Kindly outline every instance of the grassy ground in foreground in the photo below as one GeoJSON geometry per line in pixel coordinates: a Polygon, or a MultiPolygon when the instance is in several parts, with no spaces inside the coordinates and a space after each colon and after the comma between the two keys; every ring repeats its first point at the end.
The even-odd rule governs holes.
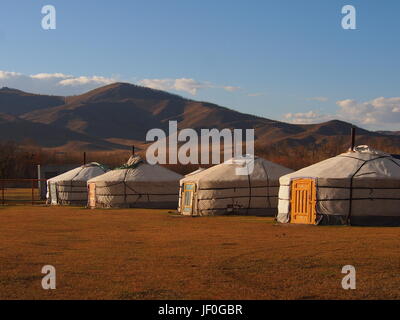
{"type": "Polygon", "coordinates": [[[250,217],[214,217],[190,218],[177,216],[165,210],[92,210],[68,207],[0,207],[0,299],[245,299],[374,299],[400,299],[400,228],[321,227],[290,225],[275,225],[272,218],[250,217]],[[46,291],[41,288],[41,267],[50,264],[57,268],[57,289],[46,291]],[[341,289],[342,265],[354,265],[357,269],[357,290],[345,290],[341,289]]]}

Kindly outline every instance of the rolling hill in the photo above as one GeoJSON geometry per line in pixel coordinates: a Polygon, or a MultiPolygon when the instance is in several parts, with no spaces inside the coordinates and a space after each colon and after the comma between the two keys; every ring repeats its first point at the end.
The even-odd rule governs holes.
{"type": "MultiPolygon", "coordinates": [[[[92,149],[105,150],[126,148],[132,144],[144,146],[147,131],[154,128],[167,129],[169,120],[176,120],[180,129],[191,128],[197,130],[211,128],[221,129],[226,128],[255,128],[256,144],[262,147],[273,145],[296,146],[302,145],[309,146],[326,144],[348,136],[352,125],[342,121],[335,120],[319,124],[303,125],[290,124],[238,112],[215,104],[187,99],[177,95],[162,91],[125,83],[114,83],[80,95],[63,98],[54,96],[36,95],[13,89],[5,88],[0,90],[0,124],[1,139],[13,139],[20,142],[22,138],[29,137],[42,146],[54,148],[73,147],[80,149],[92,149]]],[[[359,128],[357,141],[361,143],[371,140],[400,144],[400,135],[369,131],[359,128]]]]}
{"type": "Polygon", "coordinates": [[[0,113],[0,140],[7,141],[14,141],[25,144],[37,144],[46,148],[65,148],[77,146],[81,149],[98,150],[110,150],[124,148],[124,146],[88,136],[64,128],[27,121],[12,115],[0,113]]]}
{"type": "Polygon", "coordinates": [[[14,115],[21,115],[28,112],[52,107],[62,105],[65,103],[64,97],[44,95],[40,95],[36,94],[28,93],[15,89],[4,87],[0,89],[0,112],[9,114],[14,115]]]}

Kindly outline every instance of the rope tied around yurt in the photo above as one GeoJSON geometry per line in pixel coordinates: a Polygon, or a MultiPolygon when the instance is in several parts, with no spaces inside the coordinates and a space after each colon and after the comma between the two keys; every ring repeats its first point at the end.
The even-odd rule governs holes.
{"type": "Polygon", "coordinates": [[[394,163],[394,164],[400,168],[400,164],[392,158],[389,158],[390,161],[394,163]]]}
{"type": "MultiPolygon", "coordinates": [[[[73,183],[75,178],[80,175],[81,172],[87,168],[94,167],[99,167],[102,171],[106,172],[109,170],[107,166],[101,164],[96,162],[90,162],[92,163],[85,164],[81,166],[79,171],[70,179],[70,186],[69,184],[70,189],[70,193],[73,193],[73,183]]],[[[78,193],[86,193],[83,191],[79,191],[81,192],[75,192],[78,193]]]]}
{"type": "Polygon", "coordinates": [[[128,194],[127,193],[127,189],[128,189],[134,192],[138,197],[135,202],[136,203],[142,196],[142,195],[128,185],[127,184],[126,179],[129,172],[131,170],[137,169],[140,165],[145,164],[145,161],[139,156],[131,156],[127,162],[127,163],[121,166],[116,168],[115,170],[126,170],[125,173],[123,181],[124,189],[124,202],[127,203],[127,198],[128,194]]]}
{"type": "Polygon", "coordinates": [[[249,187],[249,199],[248,206],[246,212],[246,214],[247,216],[250,209],[251,206],[252,192],[251,179],[249,169],[246,161],[246,166],[248,179],[249,187]]]}
{"type": "Polygon", "coordinates": [[[145,161],[141,158],[137,156],[133,157],[131,157],[128,161],[128,162],[120,166],[115,168],[114,170],[124,170],[135,169],[141,165],[145,163],[145,161]]]}
{"type": "Polygon", "coordinates": [[[267,171],[263,162],[261,162],[263,168],[267,178],[267,196],[269,207],[270,208],[272,208],[272,206],[270,198],[270,185],[268,171],[267,171]]]}
{"type": "Polygon", "coordinates": [[[92,163],[88,163],[81,166],[83,168],[98,167],[104,171],[105,172],[106,172],[110,169],[109,168],[107,165],[101,164],[97,162],[90,162],[92,163]]]}
{"type": "Polygon", "coordinates": [[[354,178],[357,174],[367,163],[380,159],[387,158],[390,160],[391,156],[389,155],[383,155],[369,160],[364,160],[354,157],[344,156],[342,157],[347,157],[355,159],[363,162],[350,178],[349,198],[349,208],[348,213],[346,218],[346,222],[349,226],[351,222],[351,220],[350,222],[352,211],[352,203],[354,199],[353,198],[353,182],[354,178]]]}

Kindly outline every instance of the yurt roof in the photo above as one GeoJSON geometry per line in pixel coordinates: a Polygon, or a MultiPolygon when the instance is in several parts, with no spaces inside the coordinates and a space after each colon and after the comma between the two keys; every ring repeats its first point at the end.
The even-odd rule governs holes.
{"type": "Polygon", "coordinates": [[[180,180],[183,176],[176,173],[170,170],[159,165],[151,165],[149,164],[139,156],[132,156],[125,165],[110,171],[100,176],[98,176],[90,180],[89,182],[98,182],[102,181],[104,182],[127,181],[159,182],[168,181],[176,181],[180,180]]]}
{"type": "Polygon", "coordinates": [[[249,180],[249,175],[238,175],[235,170],[241,168],[248,170],[252,161],[254,165],[253,171],[250,175],[251,180],[257,180],[278,179],[283,175],[293,172],[293,170],[259,157],[254,156],[254,159],[249,161],[242,158],[233,158],[218,165],[214,166],[194,175],[187,176],[182,180],[187,181],[226,181],[249,180]]]}
{"type": "Polygon", "coordinates": [[[370,149],[368,146],[358,146],[352,151],[344,153],[332,158],[325,160],[282,177],[281,181],[289,180],[295,178],[313,178],[311,177],[338,179],[345,179],[353,177],[354,179],[385,178],[391,178],[400,179],[400,160],[393,157],[389,154],[379,151],[370,149]]]}
{"type": "Polygon", "coordinates": [[[61,181],[87,181],[92,178],[103,174],[109,170],[100,164],[96,162],[92,162],[87,164],[86,164],[66,172],[50,179],[48,181],[52,182],[61,181]]]}

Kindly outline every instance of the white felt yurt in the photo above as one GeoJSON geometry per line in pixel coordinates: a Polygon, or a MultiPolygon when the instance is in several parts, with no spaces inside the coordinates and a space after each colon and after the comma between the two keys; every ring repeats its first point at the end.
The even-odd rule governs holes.
{"type": "Polygon", "coordinates": [[[283,223],[318,224],[384,225],[398,225],[400,221],[400,160],[383,152],[372,150],[366,146],[359,146],[350,152],[344,153],[295,172],[284,176],[280,179],[279,206],[278,221],[283,223]]]}
{"type": "Polygon", "coordinates": [[[79,167],[47,180],[47,203],[54,205],[79,205],[85,206],[87,203],[88,192],[87,194],[87,181],[108,171],[106,167],[94,162],[92,162],[79,167]]]}
{"type": "Polygon", "coordinates": [[[132,156],[125,165],[111,171],[88,181],[89,195],[88,207],[121,208],[155,208],[176,209],[176,205],[178,200],[179,182],[182,176],[168,169],[158,165],[151,165],[138,156],[132,156]]]}
{"type": "Polygon", "coordinates": [[[247,215],[268,215],[272,216],[276,214],[278,201],[279,179],[281,176],[292,172],[292,170],[258,157],[254,157],[252,160],[240,158],[234,158],[223,163],[192,175],[187,176],[180,181],[180,195],[179,212],[184,215],[200,216],[209,215],[240,214],[247,215]]]}

